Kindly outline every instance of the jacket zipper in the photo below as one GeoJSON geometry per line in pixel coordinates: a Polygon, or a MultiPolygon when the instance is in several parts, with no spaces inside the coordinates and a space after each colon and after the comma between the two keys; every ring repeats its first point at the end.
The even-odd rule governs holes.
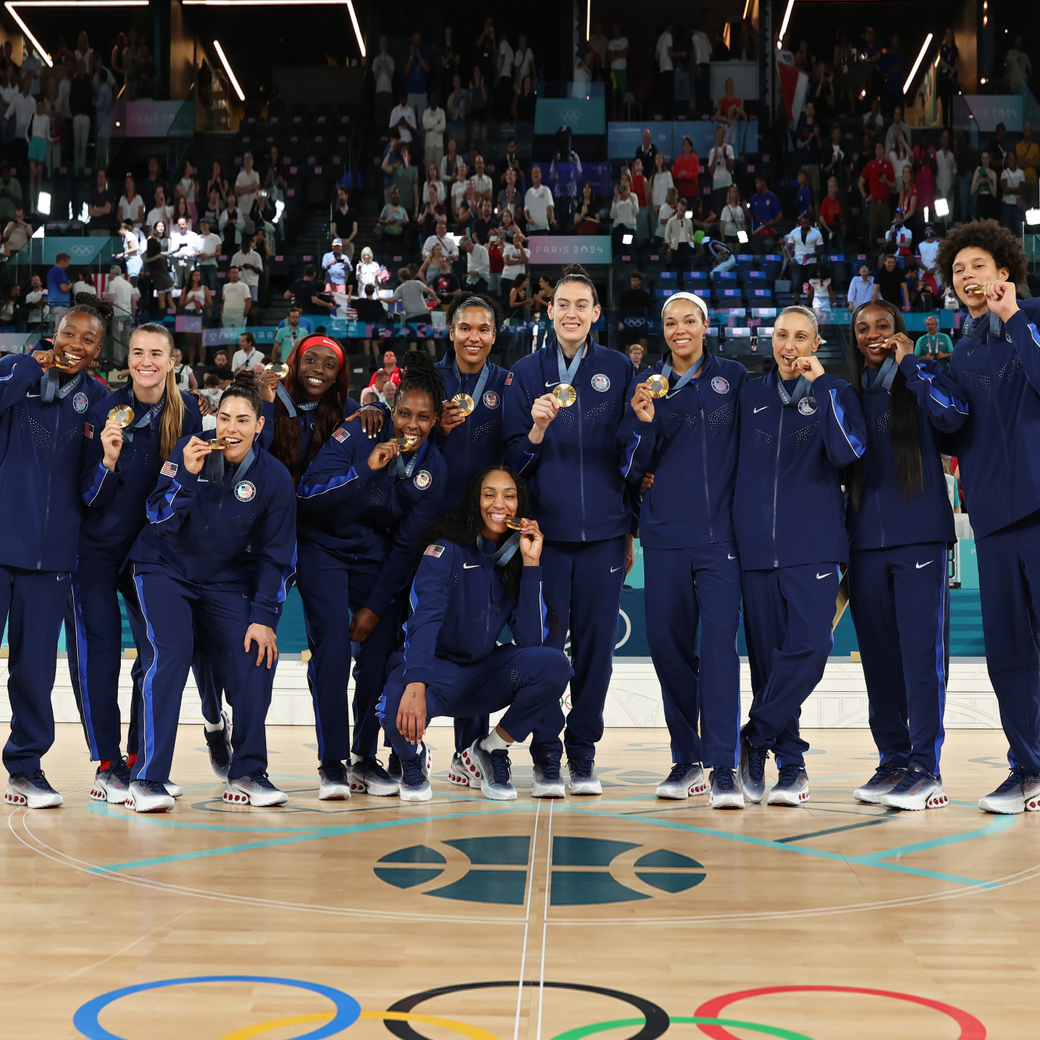
{"type": "Polygon", "coordinates": [[[706,416],[698,384],[696,391],[701,421],[701,438],[704,486],[708,523],[709,541],[714,542],[712,522],[712,512],[708,473],[707,435],[706,416]]]}
{"type": "MultiPolygon", "coordinates": [[[[1010,461],[1008,450],[1006,429],[1003,420],[1002,411],[997,396],[997,389],[999,385],[999,378],[994,366],[994,361],[987,334],[986,354],[989,365],[991,378],[994,389],[993,395],[996,414],[1001,431],[1002,449],[1005,456],[1005,473],[1010,472],[1010,461]]],[[[1006,518],[1010,519],[1011,514],[1007,500],[1007,476],[1002,480],[1002,498],[1006,518]]]]}
{"type": "Polygon", "coordinates": [[[774,568],[779,568],[776,534],[780,454],[781,450],[784,407],[782,404],[780,412],[775,469],[773,508],[773,519],[772,536],[774,552],[774,568]]]}
{"type": "MultiPolygon", "coordinates": [[[[47,537],[49,526],[49,518],[51,507],[51,487],[54,465],[48,466],[45,513],[42,536],[47,537]]],[[[61,400],[59,400],[55,409],[56,420],[53,444],[56,451],[59,440],[61,421],[61,400]]],[[[38,571],[42,571],[42,545],[41,554],[36,567],[38,571]]]]}

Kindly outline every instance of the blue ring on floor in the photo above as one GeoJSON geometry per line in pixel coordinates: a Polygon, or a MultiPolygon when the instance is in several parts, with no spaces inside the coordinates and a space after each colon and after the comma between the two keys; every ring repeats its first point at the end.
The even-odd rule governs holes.
{"type": "Polygon", "coordinates": [[[352,1026],[360,1017],[360,1005],[353,997],[342,991],[321,984],[291,978],[241,975],[187,977],[159,980],[113,990],[94,998],[83,1005],[75,1013],[72,1024],[88,1040],[130,1040],[104,1029],[99,1022],[100,1013],[110,1004],[122,998],[139,992],[169,987],[205,983],[221,983],[234,982],[288,986],[311,991],[331,1001],[336,1009],[332,1020],[316,1029],[296,1037],[291,1040],[324,1040],[352,1026]]]}

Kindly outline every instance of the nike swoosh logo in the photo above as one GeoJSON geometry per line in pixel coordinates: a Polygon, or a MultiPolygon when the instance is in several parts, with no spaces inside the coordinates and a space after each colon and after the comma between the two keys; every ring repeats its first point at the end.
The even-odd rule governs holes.
{"type": "Polygon", "coordinates": [[[614,567],[610,567],[610,573],[615,573],[621,569],[621,565],[614,567]]]}
{"type": "Polygon", "coordinates": [[[728,554],[727,557],[728,560],[735,560],[736,556],[733,554],[728,554]]]}
{"type": "Polygon", "coordinates": [[[967,357],[971,357],[972,355],[975,351],[974,349],[967,351],[967,357]]]}
{"type": "Polygon", "coordinates": [[[935,561],[928,561],[924,563],[916,563],[914,568],[919,570],[929,565],[935,561]]]}
{"type": "Polygon", "coordinates": [[[546,387],[551,388],[559,385],[559,381],[546,381],[545,384],[546,387]]]}
{"type": "Polygon", "coordinates": [[[464,564],[463,567],[465,569],[470,569],[479,568],[480,564],[474,564],[472,565],[468,564],[464,564]]]}
{"type": "Polygon", "coordinates": [[[831,576],[834,572],[827,572],[823,574],[817,574],[816,576],[817,580],[821,580],[831,576]]]}
{"type": "Polygon", "coordinates": [[[770,406],[764,406],[757,408],[753,409],[753,414],[757,414],[761,411],[765,410],[770,406]]]}

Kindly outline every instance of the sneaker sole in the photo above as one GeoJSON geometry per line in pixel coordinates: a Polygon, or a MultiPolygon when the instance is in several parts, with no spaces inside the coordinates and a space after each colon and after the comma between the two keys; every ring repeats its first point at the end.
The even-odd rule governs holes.
{"type": "Polygon", "coordinates": [[[745,809],[745,802],[743,796],[738,793],[728,793],[717,796],[711,796],[709,800],[709,808],[723,810],[730,809],[745,809]]]}
{"type": "Polygon", "coordinates": [[[745,803],[754,804],[761,804],[765,797],[765,791],[757,793],[749,790],[743,783],[738,780],[738,786],[744,798],[745,803]]]}
{"type": "Polygon", "coordinates": [[[150,813],[167,812],[171,811],[174,805],[171,797],[169,805],[164,802],[148,807],[139,807],[133,798],[127,798],[124,803],[125,807],[130,810],[141,814],[150,813]]]}
{"type": "Polygon", "coordinates": [[[353,793],[361,793],[376,797],[389,797],[399,793],[400,786],[398,782],[384,783],[374,783],[355,780],[350,780],[350,791],[353,793]]]}
{"type": "Polygon", "coordinates": [[[472,775],[463,767],[461,770],[457,770],[454,765],[448,770],[447,777],[448,782],[454,785],[462,787],[476,788],[480,787],[480,777],[472,775]]]}
{"type": "Polygon", "coordinates": [[[1039,794],[1030,798],[1026,799],[1025,806],[1025,810],[1031,812],[1040,812],[1040,794],[1039,794]]]}
{"type": "Polygon", "coordinates": [[[5,792],[4,801],[8,804],[16,806],[23,806],[31,809],[54,808],[63,806],[63,798],[60,794],[37,798],[9,792],[5,792]]]}
{"type": "Polygon", "coordinates": [[[810,800],[810,793],[806,791],[793,796],[788,794],[775,794],[771,791],[767,801],[767,805],[773,805],[789,807],[799,807],[810,800]]]}
{"type": "Polygon", "coordinates": [[[222,800],[230,804],[242,805],[247,804],[254,807],[275,807],[287,803],[289,797],[283,793],[278,797],[270,796],[253,796],[235,791],[225,791],[222,796],[222,800]]]}
{"type": "Polygon", "coordinates": [[[502,801],[510,801],[518,799],[516,789],[511,787],[507,790],[497,789],[488,784],[482,784],[480,789],[483,796],[489,800],[502,801]]]}
{"type": "Polygon", "coordinates": [[[428,787],[420,792],[400,790],[400,800],[404,802],[423,802],[430,801],[433,795],[432,787],[428,787]]]}
{"type": "Polygon", "coordinates": [[[572,781],[568,786],[570,793],[576,796],[591,796],[602,795],[602,787],[600,783],[580,782],[576,783],[572,781]]]}
{"type": "Polygon", "coordinates": [[[351,796],[352,786],[342,785],[338,784],[332,786],[329,790],[323,791],[319,788],[318,800],[323,801],[344,800],[349,800],[351,796]]]}
{"type": "Polygon", "coordinates": [[[865,804],[882,804],[882,800],[892,789],[875,793],[872,792],[866,793],[859,791],[853,792],[853,796],[856,801],[865,804]]]}
{"type": "Polygon", "coordinates": [[[932,795],[922,802],[920,799],[899,801],[899,796],[888,795],[881,803],[884,807],[907,811],[918,811],[946,807],[949,803],[949,797],[944,792],[937,795],[932,795]]]}
{"type": "Polygon", "coordinates": [[[532,784],[531,793],[531,798],[566,798],[567,793],[565,784],[562,781],[555,784],[532,784]]]}
{"type": "Polygon", "coordinates": [[[124,790],[109,788],[102,784],[95,784],[89,792],[89,797],[94,800],[111,804],[125,804],[128,792],[124,790]]]}
{"type": "Polygon", "coordinates": [[[979,808],[984,811],[992,814],[1011,815],[1016,815],[1024,813],[1026,809],[1025,801],[1016,805],[1007,805],[997,806],[985,804],[986,798],[979,800],[979,808]]]}

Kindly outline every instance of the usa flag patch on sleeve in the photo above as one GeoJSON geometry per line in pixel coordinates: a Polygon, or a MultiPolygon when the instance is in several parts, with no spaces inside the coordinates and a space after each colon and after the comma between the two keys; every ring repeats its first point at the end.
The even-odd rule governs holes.
{"type": "Polygon", "coordinates": [[[333,434],[333,439],[343,443],[350,435],[348,431],[342,427],[339,427],[333,434]]]}
{"type": "Polygon", "coordinates": [[[161,475],[172,478],[176,476],[179,468],[178,464],[168,461],[164,463],[161,469],[161,475]]]}
{"type": "Polygon", "coordinates": [[[512,371],[507,373],[504,383],[504,385],[511,385],[512,379],[513,379],[513,375],[512,371]]]}
{"type": "Polygon", "coordinates": [[[89,439],[93,439],[94,433],[94,425],[85,422],[83,429],[83,436],[89,439]]]}
{"type": "Polygon", "coordinates": [[[445,550],[445,546],[438,544],[430,544],[424,552],[424,556],[441,557],[445,550]]]}

